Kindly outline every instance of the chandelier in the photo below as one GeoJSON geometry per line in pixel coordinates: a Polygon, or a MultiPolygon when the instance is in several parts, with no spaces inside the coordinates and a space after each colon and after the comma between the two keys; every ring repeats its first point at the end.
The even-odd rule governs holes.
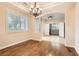
{"type": "Polygon", "coordinates": [[[42,11],[36,4],[38,3],[35,2],[33,7],[30,8],[30,14],[36,17],[40,15],[42,12],[42,11]]]}

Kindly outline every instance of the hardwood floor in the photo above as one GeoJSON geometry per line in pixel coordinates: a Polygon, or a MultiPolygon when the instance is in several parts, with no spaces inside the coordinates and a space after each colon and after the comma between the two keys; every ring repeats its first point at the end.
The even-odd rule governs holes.
{"type": "Polygon", "coordinates": [[[0,50],[0,56],[46,56],[50,55],[55,56],[78,56],[78,55],[75,50],[75,49],[71,47],[67,47],[62,44],[59,44],[59,47],[57,47],[51,44],[50,42],[44,41],[39,42],[39,41],[30,40],[25,42],[9,47],[2,50],[0,50]]]}

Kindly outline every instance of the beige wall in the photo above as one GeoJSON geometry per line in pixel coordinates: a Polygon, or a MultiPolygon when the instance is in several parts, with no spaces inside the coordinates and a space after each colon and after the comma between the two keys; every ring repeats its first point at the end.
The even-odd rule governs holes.
{"type": "Polygon", "coordinates": [[[78,53],[79,53],[79,3],[77,3],[75,9],[76,10],[75,15],[76,19],[75,17],[75,47],[78,53]]]}
{"type": "Polygon", "coordinates": [[[0,7],[0,49],[13,45],[27,40],[32,39],[32,35],[31,35],[33,31],[32,30],[32,25],[31,27],[32,23],[32,17],[27,14],[26,12],[22,11],[19,9],[15,7],[12,7],[6,4],[1,4],[0,7]],[[25,16],[28,15],[29,19],[29,31],[27,32],[18,32],[20,33],[16,32],[12,33],[8,32],[7,27],[7,20],[6,15],[7,17],[7,12],[13,13],[15,15],[25,16]]]}
{"type": "MultiPolygon", "coordinates": [[[[42,38],[42,37],[41,33],[35,33],[34,28],[34,17],[33,16],[29,16],[26,12],[19,9],[15,7],[11,7],[10,5],[10,8],[8,4],[8,6],[6,5],[0,5],[0,49],[13,45],[18,43],[21,42],[31,39],[37,40],[41,40],[42,38]],[[7,24],[6,26],[7,22],[7,18],[6,17],[7,11],[10,12],[15,13],[13,14],[24,15],[24,16],[28,15],[29,19],[29,31],[28,32],[24,32],[23,34],[23,32],[17,33],[18,32],[12,33],[7,32],[7,24]]],[[[71,4],[73,5],[69,5],[58,9],[63,9],[63,11],[65,14],[65,38],[66,39],[62,38],[62,42],[65,42],[65,45],[70,46],[75,46],[75,4],[71,4]]],[[[41,29],[43,30],[43,28],[44,24],[42,22],[43,25],[41,29]]],[[[77,22],[76,26],[78,24],[77,22]]]]}
{"type": "Polygon", "coordinates": [[[33,40],[36,40],[41,41],[42,35],[41,37],[41,32],[36,33],[35,31],[35,27],[34,23],[35,17],[31,16],[31,21],[30,26],[31,24],[31,30],[30,28],[31,32],[30,31],[31,35],[31,36],[33,40]]]}
{"type": "Polygon", "coordinates": [[[70,46],[74,47],[75,45],[75,4],[71,4],[73,5],[67,6],[67,8],[65,10],[65,42],[66,40],[65,44],[68,46],[70,46]]]}

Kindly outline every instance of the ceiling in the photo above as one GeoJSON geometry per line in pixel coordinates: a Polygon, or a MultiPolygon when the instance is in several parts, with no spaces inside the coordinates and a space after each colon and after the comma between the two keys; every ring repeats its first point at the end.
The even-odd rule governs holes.
{"type": "MultiPolygon", "coordinates": [[[[64,3],[64,2],[37,2],[37,6],[39,6],[39,8],[41,8],[42,9],[42,15],[39,16],[43,16],[48,14],[51,14],[56,12],[57,13],[58,12],[58,13],[63,13],[64,10],[64,6],[67,5],[68,3],[64,3]]],[[[14,5],[20,8],[20,9],[22,9],[28,13],[29,13],[29,10],[31,6],[33,6],[34,5],[34,2],[10,2],[10,4],[14,5]]],[[[70,4],[70,3],[69,4],[70,4]]]]}
{"type": "Polygon", "coordinates": [[[65,15],[62,13],[51,13],[53,14],[48,14],[42,18],[46,20],[50,18],[54,20],[62,20],[63,19],[64,21],[65,15]]]}
{"type": "MultiPolygon", "coordinates": [[[[56,4],[58,4],[58,2],[37,2],[37,5],[41,8],[46,8],[48,6],[52,5],[52,6],[56,4]]],[[[34,5],[34,2],[18,2],[18,3],[23,5],[24,6],[29,8],[34,5]]]]}
{"type": "MultiPolygon", "coordinates": [[[[37,2],[37,6],[39,6],[43,11],[44,9],[44,11],[49,9],[55,6],[59,5],[64,4],[63,2],[59,3],[61,2],[37,2]]],[[[29,10],[32,5],[33,7],[34,3],[35,2],[11,2],[11,4],[16,5],[19,7],[21,6],[21,8],[26,8],[24,9],[29,10]]]]}

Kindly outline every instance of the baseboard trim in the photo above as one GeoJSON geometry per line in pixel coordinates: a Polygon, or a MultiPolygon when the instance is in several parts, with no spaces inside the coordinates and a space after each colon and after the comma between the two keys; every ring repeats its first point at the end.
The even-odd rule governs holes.
{"type": "Polygon", "coordinates": [[[78,54],[79,56],[79,49],[76,47],[74,47],[76,51],[78,54]]]}
{"type": "Polygon", "coordinates": [[[13,46],[23,42],[25,42],[29,40],[41,41],[42,40],[38,40],[30,38],[29,39],[17,42],[11,44],[1,47],[0,46],[0,50],[13,46]]]}
{"type": "Polygon", "coordinates": [[[64,46],[71,47],[75,48],[75,49],[79,56],[79,49],[77,47],[70,45],[66,45],[64,46]]]}
{"type": "Polygon", "coordinates": [[[25,40],[13,43],[2,47],[0,47],[0,50],[4,49],[11,46],[24,42],[29,40],[33,40],[32,39],[29,39],[25,40]]]}

